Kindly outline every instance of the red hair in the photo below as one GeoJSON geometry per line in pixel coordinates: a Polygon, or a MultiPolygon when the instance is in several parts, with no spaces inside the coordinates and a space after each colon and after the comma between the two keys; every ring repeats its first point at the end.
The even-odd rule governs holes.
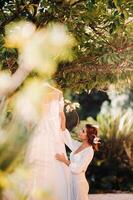
{"type": "Polygon", "coordinates": [[[89,144],[92,145],[93,149],[95,150],[93,151],[98,151],[99,147],[99,144],[100,142],[95,143],[95,138],[97,138],[98,133],[97,128],[90,124],[86,124],[85,128],[86,126],[86,130],[88,141],[89,144]]]}

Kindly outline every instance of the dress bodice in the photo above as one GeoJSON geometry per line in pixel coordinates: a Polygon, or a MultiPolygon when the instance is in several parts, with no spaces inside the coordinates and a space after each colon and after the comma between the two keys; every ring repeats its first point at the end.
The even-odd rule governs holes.
{"type": "Polygon", "coordinates": [[[64,102],[63,97],[61,91],[60,93],[55,90],[56,91],[52,91],[45,94],[43,100],[42,105],[43,103],[42,107],[43,111],[43,116],[46,116],[47,118],[48,119],[54,117],[56,117],[57,121],[59,117],[59,114],[62,110],[63,112],[64,106],[64,102]]]}
{"type": "Polygon", "coordinates": [[[41,163],[47,160],[47,162],[51,160],[55,159],[55,152],[60,152],[60,149],[65,149],[60,132],[61,132],[61,127],[60,114],[63,110],[64,103],[62,94],[61,90],[60,92],[56,89],[54,90],[45,92],[42,100],[41,111],[41,115],[39,120],[30,138],[30,140],[28,146],[27,156],[29,161],[32,162],[36,161],[41,163]],[[51,157],[47,156],[47,153],[48,155],[50,150],[51,157]]]}

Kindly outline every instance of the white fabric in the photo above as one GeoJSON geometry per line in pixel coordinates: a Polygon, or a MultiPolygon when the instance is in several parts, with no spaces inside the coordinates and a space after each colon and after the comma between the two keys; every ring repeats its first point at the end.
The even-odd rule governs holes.
{"type": "Polygon", "coordinates": [[[92,147],[91,146],[83,150],[78,153],[74,154],[74,152],[78,149],[81,144],[81,143],[77,141],[72,139],[70,134],[68,130],[66,130],[62,133],[64,141],[67,145],[72,151],[70,155],[70,159],[71,163],[69,166],[69,168],[71,172],[71,200],[88,200],[89,185],[85,177],[85,173],[88,166],[92,160],[94,155],[94,151],[92,147]]]}
{"type": "Polygon", "coordinates": [[[55,155],[57,153],[64,153],[66,156],[65,146],[64,142],[61,135],[62,135],[60,128],[60,118],[59,113],[63,111],[64,105],[63,98],[60,93],[56,90],[49,93],[44,100],[43,114],[40,121],[37,126],[30,141],[26,157],[26,163],[31,169],[31,175],[29,179],[28,184],[29,200],[38,200],[37,197],[33,197],[33,193],[39,190],[45,190],[49,191],[53,194],[54,200],[70,200],[70,194],[69,169],[65,164],[60,162],[56,160],[55,155]]]}

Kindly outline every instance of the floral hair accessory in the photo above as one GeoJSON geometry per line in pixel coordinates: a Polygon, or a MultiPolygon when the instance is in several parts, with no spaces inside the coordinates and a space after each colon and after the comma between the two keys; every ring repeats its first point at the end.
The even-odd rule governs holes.
{"type": "Polygon", "coordinates": [[[100,143],[100,138],[99,137],[95,137],[93,141],[94,144],[100,144],[101,142],[100,143]]]}

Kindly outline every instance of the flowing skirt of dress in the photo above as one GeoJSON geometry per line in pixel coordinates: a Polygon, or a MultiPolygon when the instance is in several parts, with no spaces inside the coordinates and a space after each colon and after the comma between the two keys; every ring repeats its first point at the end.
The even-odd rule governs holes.
{"type": "Polygon", "coordinates": [[[71,173],[71,199],[74,200],[89,200],[88,194],[89,190],[89,185],[85,177],[85,174],[84,173],[79,175],[75,174],[77,175],[75,175],[71,173]]]}
{"type": "Polygon", "coordinates": [[[66,156],[66,153],[65,146],[61,136],[61,132],[58,128],[58,124],[57,119],[56,117],[46,118],[44,116],[38,125],[33,134],[29,143],[27,152],[26,157],[26,163],[30,168],[31,172],[29,177],[27,186],[28,194],[28,200],[38,200],[36,196],[34,196],[36,192],[43,191],[50,192],[53,196],[53,200],[70,200],[70,179],[69,175],[70,175],[68,167],[65,164],[61,163],[55,159],[55,154],[63,152],[66,156]]]}

